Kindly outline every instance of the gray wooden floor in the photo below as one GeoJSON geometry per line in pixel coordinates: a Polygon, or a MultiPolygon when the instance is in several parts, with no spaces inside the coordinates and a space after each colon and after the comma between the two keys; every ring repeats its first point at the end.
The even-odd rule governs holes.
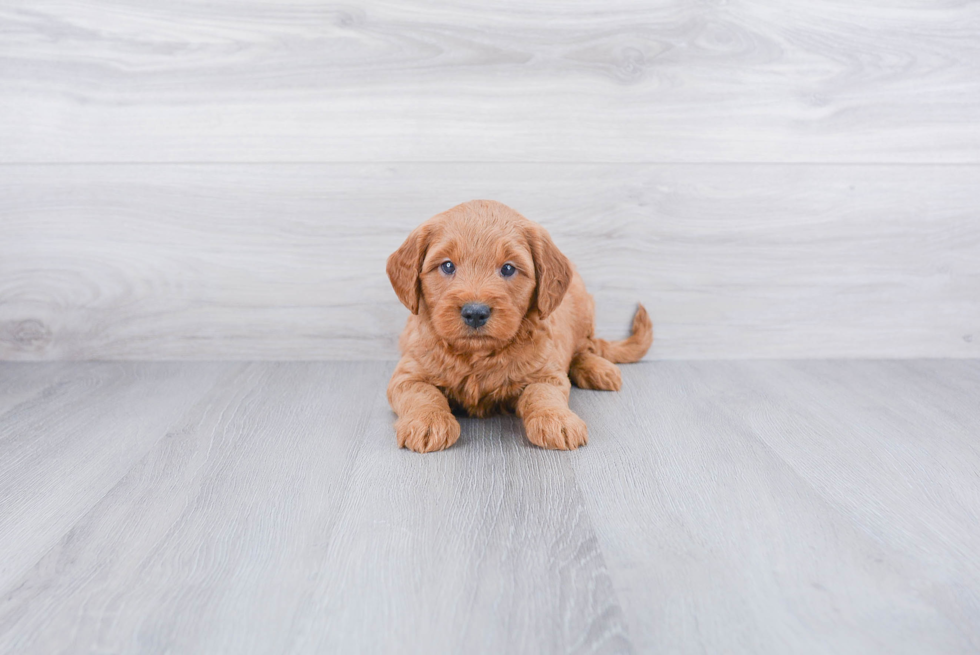
{"type": "Polygon", "coordinates": [[[396,449],[384,393],[389,363],[0,363],[0,652],[5,653],[581,652],[910,653],[977,652],[980,642],[980,360],[925,361],[663,362],[625,366],[622,394],[573,391],[572,405],[590,424],[591,443],[576,453],[547,452],[528,446],[514,417],[464,421],[462,440],[447,452],[423,456],[396,449]]]}

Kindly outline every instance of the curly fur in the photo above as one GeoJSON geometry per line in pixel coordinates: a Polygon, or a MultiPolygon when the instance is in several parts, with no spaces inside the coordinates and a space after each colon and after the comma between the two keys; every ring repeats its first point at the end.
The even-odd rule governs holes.
{"type": "Polygon", "coordinates": [[[388,399],[398,418],[395,426],[398,445],[423,453],[448,448],[459,438],[460,428],[452,409],[480,417],[499,411],[514,411],[522,418],[529,441],[543,448],[572,449],[587,443],[587,425],[567,407],[571,382],[588,389],[620,390],[622,377],[615,363],[639,361],[650,347],[653,337],[651,321],[642,305],[637,309],[630,338],[611,342],[594,337],[594,302],[574,268],[543,228],[499,202],[478,200],[461,204],[433,217],[415,229],[387,262],[387,273],[398,298],[412,312],[400,340],[402,355],[388,386],[388,399]],[[460,315],[462,305],[477,301],[492,308],[488,323],[476,329],[466,325],[460,315]],[[505,278],[500,271],[505,262],[517,267],[516,274],[505,278]],[[440,267],[448,259],[456,269],[448,275],[440,267]]]}

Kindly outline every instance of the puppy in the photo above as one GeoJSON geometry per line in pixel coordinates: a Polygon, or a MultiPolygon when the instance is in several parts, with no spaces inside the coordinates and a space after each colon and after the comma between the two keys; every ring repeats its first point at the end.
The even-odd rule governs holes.
{"type": "Polygon", "coordinates": [[[571,450],[587,443],[587,425],[567,407],[571,382],[584,389],[620,390],[621,374],[615,363],[636,362],[646,353],[653,339],[652,324],[642,304],[634,316],[631,337],[613,343],[594,337],[594,303],[578,274],[544,229],[500,202],[475,200],[452,208],[422,223],[387,260],[387,274],[399,300],[412,312],[399,342],[403,356],[396,367],[387,390],[388,401],[398,417],[395,427],[398,445],[421,453],[446,449],[459,439],[461,427],[452,412],[453,408],[481,418],[495,411],[512,411],[522,418],[528,440],[542,448],[571,450]]]}

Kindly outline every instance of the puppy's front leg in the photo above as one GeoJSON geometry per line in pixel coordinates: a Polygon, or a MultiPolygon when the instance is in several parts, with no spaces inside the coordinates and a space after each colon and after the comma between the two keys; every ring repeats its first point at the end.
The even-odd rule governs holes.
{"type": "Polygon", "coordinates": [[[587,443],[587,428],[585,423],[568,408],[570,384],[568,376],[562,376],[552,380],[529,384],[522,393],[517,404],[517,414],[522,417],[528,439],[533,443],[543,448],[567,450],[575,449],[587,443]]]}
{"type": "Polygon", "coordinates": [[[395,426],[398,445],[421,453],[446,449],[455,443],[460,435],[460,425],[451,412],[447,399],[438,388],[422,379],[411,360],[403,359],[396,368],[389,384],[387,393],[390,405],[398,416],[395,426]]]}

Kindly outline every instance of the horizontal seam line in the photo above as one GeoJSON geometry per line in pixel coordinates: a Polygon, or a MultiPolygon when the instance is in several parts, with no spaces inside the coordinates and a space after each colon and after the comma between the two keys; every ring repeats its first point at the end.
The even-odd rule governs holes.
{"type": "Polygon", "coordinates": [[[929,161],[923,162],[901,161],[880,162],[876,161],[573,161],[480,161],[458,160],[403,160],[339,161],[305,160],[269,161],[240,161],[207,160],[201,161],[48,161],[41,162],[27,161],[0,162],[0,167],[59,166],[241,166],[327,166],[440,165],[503,166],[526,165],[559,166],[896,166],[959,166],[963,167],[980,166],[980,160],[960,162],[945,161],[939,162],[929,161]]]}

